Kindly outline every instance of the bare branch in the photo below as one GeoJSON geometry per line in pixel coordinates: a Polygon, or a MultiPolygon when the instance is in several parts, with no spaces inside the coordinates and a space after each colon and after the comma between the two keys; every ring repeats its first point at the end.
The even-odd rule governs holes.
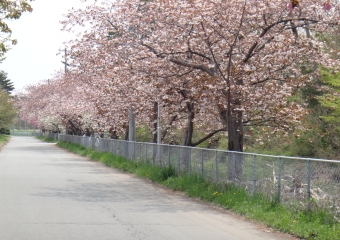
{"type": "Polygon", "coordinates": [[[226,126],[225,128],[222,128],[214,131],[208,134],[204,137],[198,141],[194,143],[192,143],[193,148],[195,146],[196,146],[210,138],[216,134],[220,132],[225,131],[227,130],[226,126]]]}

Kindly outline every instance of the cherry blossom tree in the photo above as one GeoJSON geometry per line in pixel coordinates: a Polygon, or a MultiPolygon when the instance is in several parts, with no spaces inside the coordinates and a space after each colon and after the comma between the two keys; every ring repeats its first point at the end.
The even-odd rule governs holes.
{"type": "Polygon", "coordinates": [[[20,109],[21,118],[31,124],[42,129],[55,132],[59,132],[66,129],[69,133],[81,135],[84,134],[85,129],[96,125],[91,116],[94,115],[94,105],[87,101],[83,93],[83,89],[77,86],[76,78],[69,76],[65,76],[59,75],[52,79],[47,80],[35,85],[27,86],[24,92],[18,94],[18,106],[20,109]]]}
{"type": "MultiPolygon", "coordinates": [[[[161,98],[163,122],[167,123],[162,134],[164,139],[166,133],[170,126],[176,121],[178,126],[186,129],[186,136],[185,145],[196,145],[216,133],[226,128],[219,126],[219,131],[215,129],[201,140],[195,143],[191,143],[193,128],[193,122],[195,113],[197,122],[202,122],[206,126],[211,126],[213,125],[204,123],[210,109],[199,106],[200,97],[206,101],[207,97],[203,97],[212,90],[205,87],[201,88],[195,85],[199,84],[199,80],[193,74],[192,78],[197,80],[184,82],[181,78],[191,73],[179,74],[180,70],[176,65],[168,65],[166,61],[160,66],[159,60],[156,56],[137,41],[129,29],[127,31],[123,26],[121,30],[115,28],[112,22],[107,20],[106,14],[108,8],[98,9],[96,7],[96,11],[92,9],[81,13],[79,12],[68,14],[70,20],[65,23],[76,22],[80,25],[87,19],[89,14],[96,12],[96,24],[92,27],[90,32],[84,34],[82,39],[71,43],[70,47],[72,50],[70,61],[73,61],[72,65],[77,66],[77,71],[82,72],[87,75],[97,76],[96,88],[101,88],[96,97],[99,104],[114,106],[115,110],[109,109],[102,111],[110,115],[110,120],[114,119],[114,114],[119,107],[127,109],[132,105],[136,108],[142,121],[150,122],[155,133],[156,128],[157,108],[158,100],[161,98]],[[89,66],[89,62],[100,61],[102,64],[89,66]],[[205,94],[196,94],[197,91],[205,91],[205,94]],[[126,96],[121,98],[119,92],[123,92],[126,96]],[[188,116],[188,122],[186,123],[184,114],[188,116]],[[98,15],[99,11],[103,12],[100,19],[98,15]],[[117,103],[117,101],[124,101],[128,104],[117,103]],[[202,118],[197,117],[199,112],[202,118]],[[174,72],[174,74],[168,74],[168,72],[174,72]],[[160,69],[165,67],[165,71],[160,69]],[[118,86],[122,86],[118,91],[118,86]],[[194,105],[192,101],[196,101],[194,105]]],[[[154,142],[156,140],[156,134],[154,134],[154,142]]]]}
{"type": "Polygon", "coordinates": [[[71,104],[70,99],[74,99],[72,110],[75,116],[87,113],[98,126],[108,129],[126,123],[128,110],[135,109],[139,122],[148,122],[155,133],[156,112],[158,101],[162,104],[163,135],[167,133],[171,125],[185,129],[184,145],[194,146],[221,131],[228,131],[228,150],[243,151],[244,126],[270,126],[282,129],[290,129],[292,125],[299,124],[302,116],[308,112],[302,106],[288,100],[295,90],[311,80],[312,75],[301,72],[301,67],[321,65],[332,67],[336,64],[323,49],[323,43],[312,36],[319,32],[325,33],[332,32],[339,22],[339,1],[300,0],[280,0],[276,1],[262,0],[234,0],[226,1],[218,0],[186,1],[170,0],[158,1],[121,0],[117,1],[104,1],[100,4],[94,4],[83,10],[72,10],[63,22],[64,30],[72,31],[82,26],[85,30],[80,32],[79,38],[69,43],[70,54],[67,62],[71,65],[69,78],[74,78],[64,86],[75,91],[64,100],[71,104]],[[193,134],[195,130],[206,132],[205,136],[197,142],[193,142],[193,134]],[[77,107],[79,100],[92,107],[77,107]]]}
{"type": "MultiPolygon", "coordinates": [[[[292,93],[295,87],[303,85],[309,79],[309,75],[302,75],[299,66],[314,63],[321,63],[329,66],[328,57],[321,49],[323,44],[312,39],[311,34],[320,31],[324,32],[332,30],[332,26],[336,26],[338,21],[336,11],[338,3],[311,1],[250,1],[165,1],[155,2],[133,1],[107,1],[104,7],[94,6],[81,14],[77,12],[69,18],[83,24],[88,20],[95,22],[93,31],[88,34],[104,40],[104,34],[118,36],[112,40],[118,47],[130,52],[129,61],[124,63],[152,75],[155,86],[167,87],[170,79],[171,84],[183,87],[176,92],[184,98],[183,105],[187,106],[188,122],[187,126],[188,136],[192,132],[195,115],[194,106],[203,99],[195,100],[189,98],[184,86],[191,82],[195,89],[192,94],[201,95],[197,93],[208,86],[211,93],[207,99],[214,99],[208,107],[216,110],[214,120],[220,119],[221,124],[227,126],[228,134],[229,150],[243,151],[243,126],[260,125],[270,125],[288,129],[290,123],[299,122],[301,115],[306,113],[301,106],[293,103],[287,104],[286,100],[292,93]]],[[[119,81],[127,81],[121,75],[119,81]]],[[[193,145],[189,140],[185,145],[193,145]]]]}

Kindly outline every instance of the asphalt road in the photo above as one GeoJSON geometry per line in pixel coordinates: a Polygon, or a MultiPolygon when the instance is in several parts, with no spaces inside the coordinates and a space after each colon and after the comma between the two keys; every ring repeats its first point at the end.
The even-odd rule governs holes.
{"type": "Polygon", "coordinates": [[[288,237],[264,231],[259,227],[212,207],[204,203],[184,197],[171,191],[132,176],[104,166],[100,163],[75,155],[57,147],[51,143],[46,143],[31,137],[12,137],[9,143],[3,147],[0,153],[0,240],[28,240],[33,239],[52,240],[120,239],[124,240],[141,239],[153,239],[157,240],[174,239],[179,240],[202,239],[225,240],[288,239],[288,237]]]}

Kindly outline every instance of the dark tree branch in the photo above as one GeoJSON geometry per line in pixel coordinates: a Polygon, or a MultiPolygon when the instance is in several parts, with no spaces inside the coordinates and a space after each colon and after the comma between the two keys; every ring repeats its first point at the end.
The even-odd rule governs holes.
{"type": "Polygon", "coordinates": [[[244,60],[243,59],[243,63],[245,63],[253,56],[253,52],[256,47],[257,47],[258,43],[256,41],[251,47],[248,52],[244,60]]]}
{"type": "MultiPolygon", "coordinates": [[[[292,21],[295,19],[286,19],[275,22],[269,25],[265,28],[263,30],[259,37],[260,38],[264,37],[269,30],[274,27],[282,23],[291,23],[292,25],[292,21]]],[[[253,53],[258,44],[258,42],[255,42],[250,48],[246,56],[243,61],[245,63],[254,55],[253,53]]],[[[306,25],[305,23],[309,21],[317,24],[318,20],[314,20],[305,18],[299,18],[296,20],[305,22],[298,27],[302,27],[306,25]]],[[[258,48],[255,50],[259,51],[263,49],[264,49],[265,45],[271,42],[274,38],[275,37],[272,37],[268,40],[258,48]]],[[[292,28],[293,33],[297,38],[297,30],[295,29],[299,26],[294,26],[292,28]]]]}
{"type": "Polygon", "coordinates": [[[162,139],[163,141],[168,131],[171,127],[173,123],[177,120],[178,116],[176,115],[174,115],[170,120],[169,124],[167,126],[162,132],[162,139]]]}
{"type": "Polygon", "coordinates": [[[226,131],[228,129],[226,128],[222,128],[217,130],[216,130],[208,134],[204,137],[198,141],[194,143],[192,143],[192,146],[196,146],[210,138],[216,134],[222,131],[226,131]]]}
{"type": "Polygon", "coordinates": [[[181,74],[177,74],[177,73],[171,75],[165,76],[156,76],[158,77],[166,79],[168,78],[175,77],[181,77],[191,73],[193,70],[192,69],[188,71],[181,74]]]}
{"type": "Polygon", "coordinates": [[[117,30],[118,32],[118,28],[109,20],[107,20],[111,26],[117,30]]]}
{"type": "Polygon", "coordinates": [[[195,69],[200,70],[207,73],[211,76],[214,76],[215,75],[215,71],[214,73],[213,69],[206,67],[208,66],[200,65],[196,65],[188,63],[188,62],[176,59],[170,59],[170,62],[172,62],[178,65],[191,68],[195,69]]]}
{"type": "MultiPolygon", "coordinates": [[[[211,69],[206,66],[202,65],[197,65],[189,63],[185,61],[179,60],[174,58],[169,60],[171,62],[184,67],[187,67],[195,69],[200,70],[207,73],[211,76],[214,76],[215,74],[215,72],[211,69]]],[[[150,46],[142,42],[141,41],[141,45],[147,48],[158,57],[161,58],[165,58],[166,56],[166,54],[162,53],[158,53],[157,50],[150,46]]]]}

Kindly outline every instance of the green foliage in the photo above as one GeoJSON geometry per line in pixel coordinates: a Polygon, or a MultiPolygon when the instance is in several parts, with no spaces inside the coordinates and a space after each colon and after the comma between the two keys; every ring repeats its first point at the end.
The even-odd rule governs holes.
{"type": "Polygon", "coordinates": [[[246,151],[269,154],[280,155],[308,157],[334,159],[340,158],[339,152],[340,148],[340,73],[336,73],[321,67],[321,78],[316,80],[297,90],[290,100],[302,104],[307,103],[306,107],[309,109],[309,114],[305,116],[301,123],[294,129],[281,133],[277,132],[273,133],[273,129],[253,128],[251,137],[246,139],[245,144],[247,147],[246,151]]]}
{"type": "Polygon", "coordinates": [[[314,130],[306,130],[308,131],[303,131],[300,136],[295,136],[292,142],[291,147],[291,152],[293,156],[308,157],[318,157],[318,149],[322,148],[321,139],[314,136],[319,136],[317,135],[316,135],[314,130]]]}
{"type": "Polygon", "coordinates": [[[0,71],[0,88],[1,88],[8,93],[9,93],[14,90],[14,88],[13,84],[10,79],[7,78],[7,73],[3,71],[0,71]]]}
{"type": "Polygon", "coordinates": [[[10,135],[10,129],[8,128],[0,128],[0,134],[10,135]]]}
{"type": "Polygon", "coordinates": [[[318,97],[322,94],[321,91],[318,91],[315,85],[311,84],[309,84],[304,87],[305,88],[301,88],[299,92],[301,93],[300,97],[299,98],[301,103],[307,102],[308,106],[308,108],[312,109],[318,107],[320,104],[318,100],[318,97]]]}
{"type": "Polygon", "coordinates": [[[18,42],[17,41],[16,39],[11,39],[11,35],[12,31],[11,30],[7,24],[6,21],[10,20],[19,19],[24,12],[31,12],[32,8],[28,2],[33,0],[13,0],[9,1],[5,0],[7,1],[0,1],[0,30],[1,34],[0,47],[0,61],[3,60],[3,55],[7,52],[9,48],[9,43],[10,45],[14,45],[18,42]]]}
{"type": "Polygon", "coordinates": [[[330,33],[326,34],[322,32],[315,32],[315,36],[319,41],[324,43],[323,51],[324,51],[331,55],[331,57],[335,59],[339,59],[339,53],[338,53],[340,45],[340,34],[339,27],[336,27],[338,28],[330,33]]]}
{"type": "Polygon", "coordinates": [[[330,86],[338,90],[340,90],[340,73],[336,73],[328,69],[324,68],[322,68],[321,72],[322,76],[322,80],[325,84],[330,86]]]}
{"type": "Polygon", "coordinates": [[[332,73],[328,70],[324,69],[322,72],[323,78],[324,83],[328,86],[329,86],[329,90],[322,95],[318,99],[321,105],[329,111],[327,115],[321,116],[320,117],[325,121],[332,124],[336,124],[337,130],[340,130],[339,126],[340,120],[340,74],[338,73],[336,74],[332,73]]]}
{"type": "Polygon", "coordinates": [[[4,144],[5,143],[9,140],[9,136],[8,135],[0,134],[0,145],[4,144]]]}
{"type": "Polygon", "coordinates": [[[52,138],[50,138],[42,136],[37,136],[37,138],[46,142],[52,142],[50,143],[57,142],[52,138]]]}
{"type": "Polygon", "coordinates": [[[17,112],[15,108],[12,100],[8,94],[9,93],[7,93],[0,89],[0,128],[9,128],[14,121],[15,117],[17,116],[17,112]]]}
{"type": "Polygon", "coordinates": [[[152,138],[151,133],[147,124],[145,123],[143,123],[137,127],[136,130],[136,141],[141,142],[151,142],[152,138]]]}
{"type": "Polygon", "coordinates": [[[245,128],[245,131],[251,133],[251,135],[248,135],[245,140],[245,152],[252,152],[256,153],[273,155],[292,156],[291,147],[291,133],[283,131],[274,131],[271,127],[263,128],[256,127],[252,128],[245,128]]]}

